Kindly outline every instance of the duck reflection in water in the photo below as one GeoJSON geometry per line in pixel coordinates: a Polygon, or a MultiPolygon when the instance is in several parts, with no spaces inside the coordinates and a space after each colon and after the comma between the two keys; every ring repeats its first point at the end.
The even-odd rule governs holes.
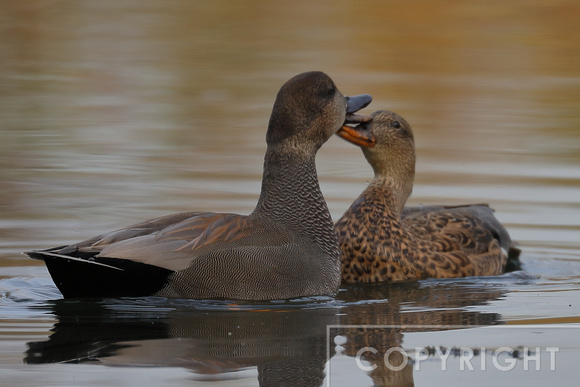
{"type": "Polygon", "coordinates": [[[57,300],[47,304],[57,321],[48,340],[30,343],[24,361],[30,364],[63,362],[76,363],[88,362],[105,365],[181,367],[192,371],[193,378],[198,380],[240,378],[239,371],[256,366],[258,382],[263,386],[321,386],[327,377],[341,379],[340,371],[325,375],[328,355],[354,357],[363,346],[372,346],[379,351],[375,354],[366,353],[363,359],[378,366],[369,374],[376,385],[414,385],[411,365],[397,372],[385,367],[383,357],[388,348],[402,346],[405,332],[421,331],[413,325],[438,324],[444,331],[446,325],[464,325],[466,329],[474,325],[490,325],[500,323],[499,315],[465,310],[470,306],[483,305],[504,295],[507,290],[503,282],[477,282],[466,281],[424,283],[418,282],[388,285],[352,285],[342,290],[337,298],[295,300],[276,303],[253,304],[155,298],[84,300],[57,300]],[[378,329],[342,328],[341,325],[385,325],[400,328],[378,329]],[[335,343],[337,336],[346,341],[338,347],[335,343]],[[404,310],[411,304],[414,310],[404,310]]]}

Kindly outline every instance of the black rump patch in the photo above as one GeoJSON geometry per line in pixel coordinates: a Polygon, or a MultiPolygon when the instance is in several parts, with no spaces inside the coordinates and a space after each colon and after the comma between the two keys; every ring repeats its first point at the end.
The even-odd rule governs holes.
{"type": "Polygon", "coordinates": [[[148,264],[122,259],[104,257],[85,259],[68,259],[64,257],[56,257],[48,255],[43,255],[43,259],[56,285],[65,298],[92,297],[100,298],[115,297],[140,297],[153,295],[164,287],[173,271],[148,264]],[[113,267],[104,266],[97,263],[108,265],[113,267]]]}

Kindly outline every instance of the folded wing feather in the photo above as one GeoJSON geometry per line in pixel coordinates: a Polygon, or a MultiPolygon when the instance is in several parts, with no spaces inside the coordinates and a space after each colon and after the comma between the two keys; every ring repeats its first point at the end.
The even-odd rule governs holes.
{"type": "MultiPolygon", "coordinates": [[[[95,252],[96,256],[131,260],[161,267],[175,271],[182,270],[190,266],[197,257],[217,250],[236,248],[229,243],[235,241],[237,246],[283,244],[292,238],[282,230],[276,234],[276,240],[261,237],[270,227],[247,216],[227,213],[204,213],[194,212],[189,213],[176,214],[154,219],[98,236],[74,245],[78,251],[87,252],[95,252]]],[[[74,246],[68,246],[64,251],[74,246]]]]}

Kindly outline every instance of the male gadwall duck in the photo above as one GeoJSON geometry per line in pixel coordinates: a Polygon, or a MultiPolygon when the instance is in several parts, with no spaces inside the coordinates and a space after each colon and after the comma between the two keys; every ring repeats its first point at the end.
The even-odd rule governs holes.
{"type": "Polygon", "coordinates": [[[308,72],[293,77],[282,86],[274,104],[266,136],[267,145],[261,191],[255,211],[248,215],[225,213],[191,212],[168,215],[97,236],[75,244],[39,251],[25,252],[32,258],[44,260],[54,281],[64,297],[87,297],[154,296],[184,298],[208,298],[258,300],[283,299],[305,296],[335,294],[340,284],[340,257],[337,238],[333,223],[319,186],[315,165],[315,156],[318,150],[345,122],[362,122],[365,117],[352,114],[370,103],[371,95],[344,97],[329,77],[321,72],[308,72]]]}
{"type": "Polygon", "coordinates": [[[412,191],[415,171],[415,153],[413,133],[407,121],[395,113],[387,111],[379,111],[371,114],[372,121],[359,123],[356,127],[344,126],[337,134],[348,141],[359,145],[374,171],[374,178],[336,224],[342,256],[342,277],[344,282],[390,282],[428,278],[440,278],[497,275],[505,271],[508,257],[516,269],[519,251],[512,243],[508,233],[495,217],[492,210],[487,205],[404,207],[412,191]]]}

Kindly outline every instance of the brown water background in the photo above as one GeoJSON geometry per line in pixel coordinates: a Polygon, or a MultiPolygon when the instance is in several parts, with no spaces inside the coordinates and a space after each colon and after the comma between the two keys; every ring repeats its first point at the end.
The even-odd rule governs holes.
{"type": "MultiPolygon", "coordinates": [[[[277,90],[288,78],[305,70],[324,70],[345,94],[371,93],[375,99],[366,112],[388,108],[404,116],[414,128],[417,150],[417,178],[410,205],[489,202],[522,249],[525,274],[455,281],[426,281],[404,288],[344,289],[335,300],[309,300],[288,312],[308,328],[310,320],[356,324],[442,324],[440,313],[451,311],[461,326],[471,314],[490,316],[495,323],[538,324],[546,345],[561,346],[559,370],[496,372],[441,372],[438,361],[413,374],[415,385],[440,385],[456,379],[474,385],[484,377],[496,386],[525,381],[527,385],[544,385],[547,380],[573,386],[574,364],[580,360],[580,304],[580,4],[576,1],[414,1],[312,2],[211,1],[38,1],[1,1],[0,26],[0,385],[64,385],[141,384],[190,385],[208,379],[219,385],[232,378],[238,384],[256,385],[264,370],[263,362],[279,357],[264,350],[285,339],[284,330],[269,332],[271,340],[241,361],[226,356],[200,361],[209,351],[192,354],[204,367],[165,362],[178,357],[174,352],[145,364],[155,368],[134,368],[145,363],[125,360],[122,367],[52,362],[40,366],[22,363],[32,342],[46,342],[55,323],[80,310],[60,313],[59,294],[42,263],[20,255],[21,251],[75,242],[102,232],[168,213],[195,210],[250,213],[259,193],[267,121],[277,90]]],[[[358,149],[335,137],[322,148],[317,159],[320,183],[334,218],[338,219],[373,175],[358,149]]],[[[464,334],[406,333],[403,345],[493,346],[506,338],[499,333],[482,335],[478,329],[463,330],[464,334]]],[[[384,380],[357,369],[348,350],[318,367],[329,385],[363,385],[384,380]]],[[[146,307],[148,313],[177,309],[188,320],[200,306],[161,304],[146,307]]],[[[109,308],[126,310],[135,325],[150,323],[134,303],[109,308]]],[[[532,331],[521,328],[516,345],[537,342],[532,331]]],[[[258,323],[250,312],[247,323],[275,326],[276,320],[266,313],[258,323]]],[[[119,316],[106,314],[106,321],[116,329],[119,316]]],[[[165,315],[156,315],[157,320],[175,321],[165,315]]]]}

